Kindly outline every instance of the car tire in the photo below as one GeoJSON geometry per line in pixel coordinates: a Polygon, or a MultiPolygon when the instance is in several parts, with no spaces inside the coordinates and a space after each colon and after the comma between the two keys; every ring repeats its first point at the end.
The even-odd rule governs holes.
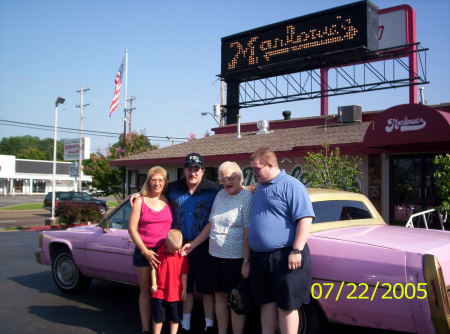
{"type": "Polygon", "coordinates": [[[66,293],[75,293],[80,292],[84,290],[90,285],[91,279],[83,275],[79,270],[70,252],[66,249],[59,249],[55,255],[52,262],[52,275],[55,283],[58,288],[62,291],[66,293]]]}
{"type": "Polygon", "coordinates": [[[304,304],[299,310],[299,315],[301,324],[298,331],[298,334],[313,334],[328,333],[330,328],[328,321],[324,315],[321,308],[315,300],[313,300],[308,304],[304,304]]]}
{"type": "Polygon", "coordinates": [[[106,212],[107,211],[106,208],[102,207],[101,207],[99,211],[100,211],[101,215],[104,215],[106,212]]]}

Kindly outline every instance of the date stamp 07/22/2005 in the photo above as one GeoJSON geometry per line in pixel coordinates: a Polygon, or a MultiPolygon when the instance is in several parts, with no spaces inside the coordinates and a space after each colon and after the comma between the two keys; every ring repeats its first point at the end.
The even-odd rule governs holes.
{"type": "Polygon", "coordinates": [[[378,282],[374,285],[369,285],[366,283],[355,283],[342,281],[337,283],[333,282],[313,283],[311,287],[311,296],[315,299],[333,299],[338,302],[341,298],[347,299],[360,300],[368,300],[373,301],[377,296],[381,295],[381,299],[416,299],[425,299],[427,296],[426,283],[405,283],[394,283],[396,284],[378,282]],[[348,288],[344,290],[345,286],[348,288]]]}

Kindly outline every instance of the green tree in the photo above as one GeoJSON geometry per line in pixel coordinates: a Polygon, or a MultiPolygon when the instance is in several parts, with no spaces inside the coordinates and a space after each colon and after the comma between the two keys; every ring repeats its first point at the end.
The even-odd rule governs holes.
{"type": "Polygon", "coordinates": [[[143,133],[139,134],[136,132],[131,132],[125,135],[125,145],[124,142],[124,137],[122,133],[120,136],[119,141],[111,146],[109,150],[110,156],[113,159],[117,159],[130,156],[139,153],[151,150],[157,149],[156,146],[151,145],[150,141],[147,136],[143,133]]]}
{"type": "Polygon", "coordinates": [[[122,178],[123,178],[123,168],[113,168],[110,163],[111,159],[100,154],[91,154],[90,158],[84,162],[83,170],[85,174],[91,175],[93,180],[91,186],[97,189],[100,195],[104,196],[108,196],[113,195],[118,199],[120,199],[122,178]]]}
{"type": "Polygon", "coordinates": [[[450,212],[450,154],[446,153],[448,154],[443,155],[439,155],[434,158],[434,163],[436,166],[436,170],[434,176],[436,183],[437,188],[437,192],[441,200],[441,204],[439,207],[441,213],[443,214],[447,213],[448,215],[450,212]]]}
{"type": "Polygon", "coordinates": [[[110,147],[107,156],[100,154],[92,154],[90,159],[84,163],[84,172],[89,175],[92,175],[93,181],[91,185],[99,191],[104,196],[114,195],[118,199],[122,199],[122,185],[124,174],[124,167],[115,167],[110,164],[111,160],[119,159],[150,150],[158,149],[157,147],[151,144],[148,138],[144,133],[139,134],[135,132],[131,132],[125,136],[125,144],[123,135],[120,136],[119,141],[110,147]]]}
{"type": "Polygon", "coordinates": [[[361,158],[341,155],[338,147],[330,151],[329,144],[325,144],[320,152],[316,153],[309,152],[305,158],[304,170],[302,178],[309,187],[333,189],[356,192],[360,192],[360,188],[357,180],[362,177],[362,173],[359,169],[362,163],[361,158]]]}
{"type": "MultiPolygon", "coordinates": [[[[53,139],[49,138],[41,139],[35,136],[26,135],[24,136],[4,137],[0,142],[0,154],[10,155],[14,155],[18,158],[40,160],[53,160],[53,139]],[[39,155],[38,151],[43,153],[39,155]]],[[[63,140],[59,140],[57,143],[57,160],[62,161],[64,153],[64,147],[63,140]]]]}
{"type": "Polygon", "coordinates": [[[46,156],[45,152],[42,151],[35,147],[27,147],[29,148],[24,148],[18,151],[16,155],[16,158],[23,159],[42,160],[46,160],[46,156]]]}

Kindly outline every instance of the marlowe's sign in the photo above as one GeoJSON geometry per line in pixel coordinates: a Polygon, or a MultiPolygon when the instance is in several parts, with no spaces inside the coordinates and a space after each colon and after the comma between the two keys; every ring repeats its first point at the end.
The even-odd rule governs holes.
{"type": "MultiPolygon", "coordinates": [[[[80,150],[80,141],[79,137],[74,139],[64,139],[64,160],[69,161],[75,160],[79,160],[80,150]]],[[[90,138],[88,137],[83,137],[82,140],[82,149],[81,147],[82,155],[82,159],[89,159],[90,157],[90,138]]]]}

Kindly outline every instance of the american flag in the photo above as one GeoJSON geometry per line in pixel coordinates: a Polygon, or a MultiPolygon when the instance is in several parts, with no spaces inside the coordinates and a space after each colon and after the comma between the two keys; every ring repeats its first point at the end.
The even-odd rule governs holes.
{"type": "Polygon", "coordinates": [[[122,81],[122,77],[124,69],[125,63],[125,55],[116,75],[115,80],[115,89],[113,99],[110,106],[109,116],[118,108],[118,104],[120,95],[122,81]]]}

